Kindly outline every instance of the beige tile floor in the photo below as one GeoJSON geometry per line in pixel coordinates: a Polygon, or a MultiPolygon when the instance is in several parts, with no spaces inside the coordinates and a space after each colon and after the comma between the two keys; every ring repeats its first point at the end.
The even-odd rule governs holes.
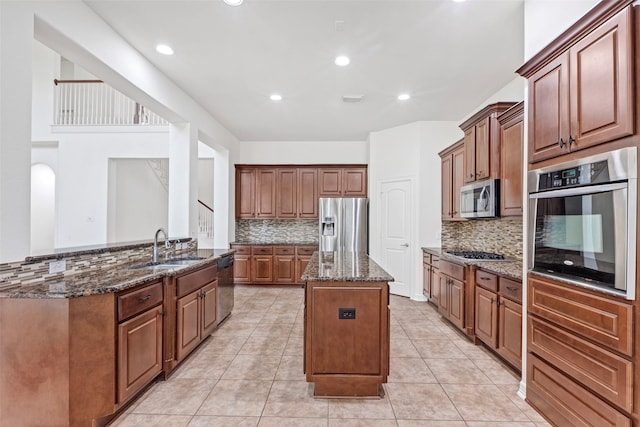
{"type": "Polygon", "coordinates": [[[144,426],[182,427],[245,426],[274,426],[415,427],[419,426],[440,427],[524,427],[549,426],[542,417],[516,395],[520,380],[481,347],[475,346],[452,329],[430,304],[391,296],[391,352],[390,373],[384,398],[372,400],[342,399],[315,399],[302,371],[303,339],[303,289],[296,287],[236,287],[235,307],[232,315],[178,370],[168,381],[156,383],[112,424],[119,427],[144,426]]]}

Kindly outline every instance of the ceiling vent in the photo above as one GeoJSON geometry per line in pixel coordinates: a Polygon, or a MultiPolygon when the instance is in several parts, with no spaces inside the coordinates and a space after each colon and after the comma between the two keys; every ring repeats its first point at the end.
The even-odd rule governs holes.
{"type": "Polygon", "coordinates": [[[364,96],[365,95],[343,95],[342,97],[342,101],[346,103],[356,103],[361,102],[364,96]]]}

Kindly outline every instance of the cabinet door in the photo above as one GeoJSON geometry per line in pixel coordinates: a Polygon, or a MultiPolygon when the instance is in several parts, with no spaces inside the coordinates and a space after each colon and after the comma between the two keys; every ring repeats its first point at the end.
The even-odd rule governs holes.
{"type": "Polygon", "coordinates": [[[236,218],[255,218],[255,202],[256,192],[255,194],[256,179],[255,168],[236,168],[236,218]]]}
{"type": "Polygon", "coordinates": [[[295,279],[295,255],[274,255],[274,281],[278,283],[294,283],[295,279]]]}
{"type": "Polygon", "coordinates": [[[500,175],[501,181],[500,204],[501,216],[522,216],[522,188],[523,182],[522,178],[523,170],[522,166],[524,137],[524,128],[523,117],[520,116],[516,119],[504,124],[501,130],[501,171],[500,175]]]}
{"type": "Polygon", "coordinates": [[[425,262],[423,262],[423,295],[428,298],[430,297],[431,293],[431,265],[425,262]]]}
{"type": "Polygon", "coordinates": [[[439,270],[432,266],[431,271],[431,291],[430,300],[434,305],[438,306],[439,302],[440,294],[440,281],[439,270]]]}
{"type": "Polygon", "coordinates": [[[311,256],[303,255],[298,255],[296,258],[296,283],[300,283],[300,284],[304,283],[301,277],[305,270],[311,258],[311,256]]]}
{"type": "Polygon", "coordinates": [[[522,305],[507,299],[501,298],[499,310],[499,318],[498,322],[499,326],[497,351],[502,357],[516,367],[521,369],[522,357],[522,305]]]}
{"type": "Polygon", "coordinates": [[[344,197],[367,197],[367,168],[345,168],[343,171],[343,176],[342,193],[344,197]]]}
{"type": "Polygon", "coordinates": [[[490,118],[488,117],[475,125],[475,179],[479,180],[487,178],[490,176],[490,154],[491,150],[490,141],[490,118]]]}
{"type": "Polygon", "coordinates": [[[451,219],[453,210],[452,207],[452,193],[453,184],[452,180],[453,164],[453,156],[448,155],[443,157],[441,163],[441,184],[442,188],[441,193],[441,215],[442,219],[451,219]]]}
{"type": "Polygon", "coordinates": [[[465,183],[473,182],[476,179],[475,174],[476,167],[475,163],[476,159],[476,130],[475,125],[464,132],[464,171],[463,178],[465,183]]]}
{"type": "Polygon", "coordinates": [[[585,37],[570,49],[570,90],[571,136],[575,141],[570,148],[574,150],[591,146],[633,134],[634,116],[634,67],[632,13],[630,6],[625,9],[585,37]]]}
{"type": "Polygon", "coordinates": [[[318,170],[319,176],[319,197],[341,197],[342,193],[342,169],[338,168],[321,168],[318,170]]]}
{"type": "Polygon", "coordinates": [[[117,399],[118,403],[122,403],[132,396],[157,376],[162,371],[162,306],[160,305],[132,318],[118,325],[118,394],[117,399]]]}
{"type": "Polygon", "coordinates": [[[566,145],[561,147],[559,142],[567,143],[570,131],[569,126],[569,58],[567,52],[551,62],[531,76],[528,81],[529,104],[528,113],[528,133],[529,161],[533,163],[545,159],[557,156],[568,152],[566,145]]]}
{"type": "Polygon", "coordinates": [[[491,347],[496,349],[498,338],[498,298],[496,294],[480,287],[476,287],[475,310],[475,335],[482,341],[491,347]]]}
{"type": "Polygon", "coordinates": [[[201,290],[200,298],[201,300],[201,338],[204,338],[212,333],[216,326],[217,322],[217,280],[204,286],[201,290]]]}
{"type": "Polygon", "coordinates": [[[269,283],[273,282],[273,255],[255,255],[252,257],[251,268],[252,274],[251,278],[251,282],[260,283],[269,283]]]}
{"type": "Polygon", "coordinates": [[[200,300],[200,289],[199,289],[177,300],[177,318],[176,357],[178,361],[182,360],[188,354],[200,343],[201,337],[201,329],[199,320],[200,300]]]}
{"type": "Polygon", "coordinates": [[[277,218],[296,218],[298,214],[297,201],[298,194],[297,187],[298,181],[296,168],[278,168],[277,173],[276,198],[276,214],[277,218]]]}
{"type": "Polygon", "coordinates": [[[265,169],[256,169],[256,218],[276,218],[276,169],[265,168],[265,169]]]}
{"type": "Polygon", "coordinates": [[[234,283],[251,283],[251,257],[248,255],[240,255],[234,254],[234,263],[233,267],[234,277],[234,283]]]}
{"type": "Polygon", "coordinates": [[[460,329],[464,329],[464,323],[465,313],[464,306],[465,294],[464,290],[465,286],[464,282],[450,278],[449,297],[450,300],[449,305],[449,320],[460,329]]]}
{"type": "Polygon", "coordinates": [[[464,182],[463,178],[464,170],[464,149],[460,148],[452,153],[452,193],[451,197],[452,203],[452,219],[460,219],[460,192],[464,182]]]}
{"type": "Polygon", "coordinates": [[[450,284],[451,280],[445,276],[440,276],[439,285],[438,311],[445,317],[449,319],[450,301],[450,284]]]}
{"type": "Polygon", "coordinates": [[[318,219],[318,170],[315,168],[298,168],[298,183],[297,187],[298,195],[297,200],[298,218],[305,219],[318,219]]]}

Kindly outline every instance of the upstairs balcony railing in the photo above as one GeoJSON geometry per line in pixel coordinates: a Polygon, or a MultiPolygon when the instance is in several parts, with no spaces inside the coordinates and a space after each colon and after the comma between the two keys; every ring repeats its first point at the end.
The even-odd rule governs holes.
{"type": "Polygon", "coordinates": [[[100,80],[62,80],[54,79],[55,88],[54,125],[78,126],[141,125],[168,125],[167,121],[152,111],[124,95],[100,80]]]}

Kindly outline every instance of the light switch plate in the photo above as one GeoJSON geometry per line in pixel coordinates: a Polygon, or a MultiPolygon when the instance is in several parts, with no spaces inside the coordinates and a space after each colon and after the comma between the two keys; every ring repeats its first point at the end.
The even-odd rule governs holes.
{"type": "Polygon", "coordinates": [[[62,259],[64,260],[53,261],[49,262],[49,274],[51,274],[63,272],[66,270],[66,260],[62,259]]]}

